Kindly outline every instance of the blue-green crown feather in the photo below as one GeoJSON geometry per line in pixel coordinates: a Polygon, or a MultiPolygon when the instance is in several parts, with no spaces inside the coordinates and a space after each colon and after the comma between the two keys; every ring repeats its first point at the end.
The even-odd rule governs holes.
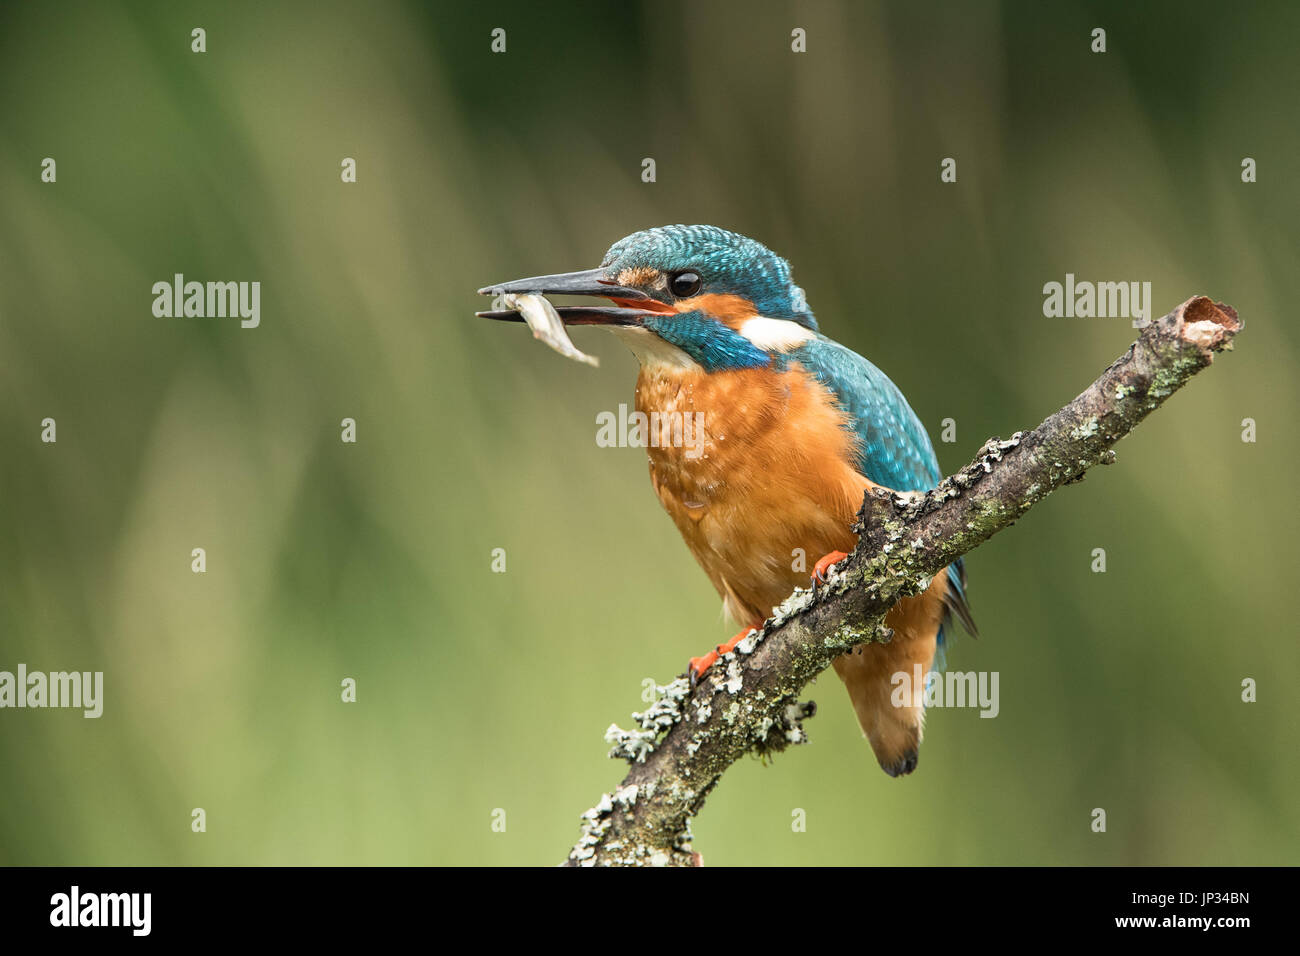
{"type": "Polygon", "coordinates": [[[802,290],[794,284],[789,263],[755,240],[711,225],[668,225],[635,233],[617,242],[608,250],[601,265],[611,275],[623,269],[647,267],[669,273],[688,270],[696,272],[703,279],[703,293],[742,295],[753,302],[759,315],[790,320],[816,332],[817,325],[802,290]]]}

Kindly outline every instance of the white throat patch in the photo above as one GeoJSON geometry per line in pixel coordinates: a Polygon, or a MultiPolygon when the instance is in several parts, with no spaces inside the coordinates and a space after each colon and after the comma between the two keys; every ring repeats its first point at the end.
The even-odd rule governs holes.
{"type": "Polygon", "coordinates": [[[610,330],[631,350],[642,366],[647,368],[664,367],[682,370],[692,370],[699,371],[703,368],[684,351],[647,329],[630,326],[610,326],[610,330]]]}

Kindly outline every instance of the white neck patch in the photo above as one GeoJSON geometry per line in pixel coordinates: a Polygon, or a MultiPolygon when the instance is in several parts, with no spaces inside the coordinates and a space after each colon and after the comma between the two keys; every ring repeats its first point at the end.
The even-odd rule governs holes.
{"type": "Polygon", "coordinates": [[[767,351],[776,351],[785,352],[798,347],[815,338],[815,333],[791,320],[755,316],[744,321],[739,328],[739,333],[757,347],[767,351]]]}

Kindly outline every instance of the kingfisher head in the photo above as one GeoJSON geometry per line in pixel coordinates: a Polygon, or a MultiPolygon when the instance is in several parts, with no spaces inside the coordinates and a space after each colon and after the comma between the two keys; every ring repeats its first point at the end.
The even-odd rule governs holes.
{"type": "MultiPolygon", "coordinates": [[[[769,365],[774,354],[796,347],[816,336],[817,324],[801,290],[792,280],[789,263],[753,239],[709,225],[670,225],[637,232],[614,243],[596,269],[517,280],[479,289],[480,294],[531,293],[604,297],[612,306],[561,306],[556,309],[566,325],[601,325],[618,333],[643,363],[698,365],[708,372],[769,365]]],[[[517,311],[478,313],[487,318],[521,320],[517,311]]]]}

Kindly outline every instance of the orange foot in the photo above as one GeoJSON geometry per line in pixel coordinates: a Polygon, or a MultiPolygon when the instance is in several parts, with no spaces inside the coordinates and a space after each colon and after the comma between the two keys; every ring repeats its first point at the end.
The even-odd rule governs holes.
{"type": "Polygon", "coordinates": [[[718,645],[715,649],[700,657],[691,658],[689,664],[689,673],[691,685],[694,686],[713,664],[723,655],[733,650],[737,644],[755,630],[755,627],[746,627],[735,635],[724,644],[718,645]]]}
{"type": "Polygon", "coordinates": [[[817,561],[813,570],[812,576],[815,582],[818,581],[825,583],[826,579],[826,574],[832,566],[847,558],[849,554],[839,551],[832,551],[817,561]]]}

